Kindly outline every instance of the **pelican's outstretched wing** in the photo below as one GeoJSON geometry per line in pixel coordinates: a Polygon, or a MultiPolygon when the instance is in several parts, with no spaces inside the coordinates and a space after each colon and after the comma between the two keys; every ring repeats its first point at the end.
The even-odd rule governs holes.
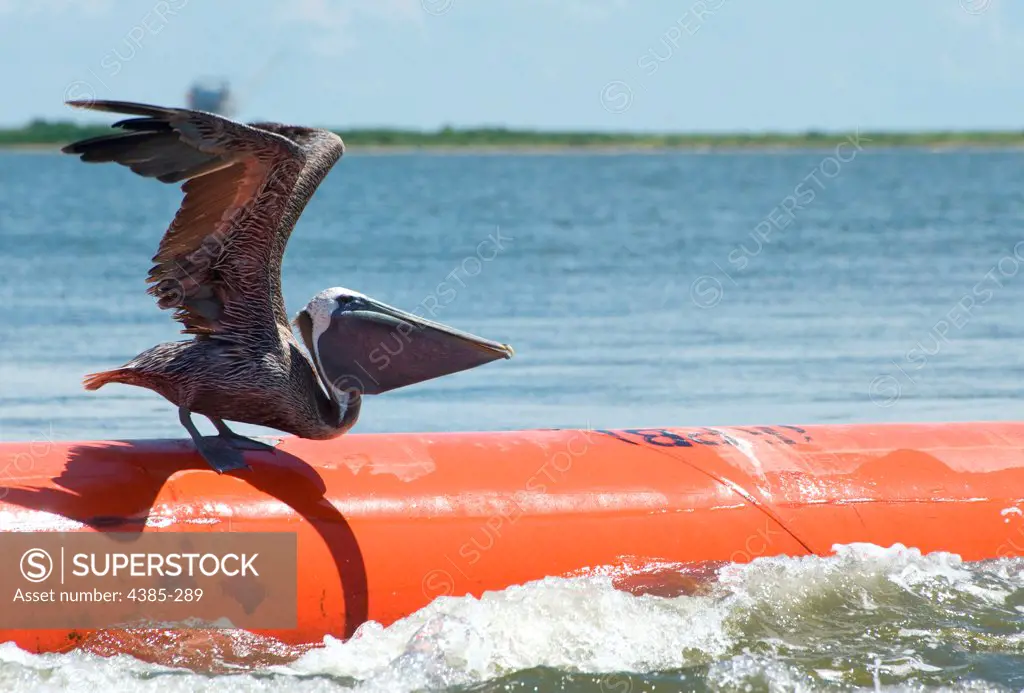
{"type": "Polygon", "coordinates": [[[184,182],[182,204],[162,239],[147,280],[160,308],[176,308],[174,317],[185,325],[182,332],[239,341],[269,330],[276,341],[278,326],[290,326],[280,289],[280,267],[287,240],[298,217],[320,182],[345,150],[340,138],[329,131],[268,123],[245,125],[211,113],[117,101],[68,102],[72,106],[139,116],[113,123],[126,132],[83,140],[64,147],[62,152],[79,155],[85,162],[117,162],[140,175],[168,183],[184,182]]]}

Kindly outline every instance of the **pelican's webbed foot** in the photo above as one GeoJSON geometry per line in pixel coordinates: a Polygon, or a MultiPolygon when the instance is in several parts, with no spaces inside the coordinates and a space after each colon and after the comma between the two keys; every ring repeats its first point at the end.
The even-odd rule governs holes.
{"type": "Polygon", "coordinates": [[[265,451],[272,451],[276,448],[272,445],[255,440],[237,433],[231,430],[222,419],[210,417],[210,419],[217,429],[220,437],[237,449],[242,450],[265,451]]]}
{"type": "Polygon", "coordinates": [[[198,451],[211,467],[219,473],[236,470],[251,468],[245,461],[241,451],[235,447],[221,435],[209,437],[204,437],[199,433],[191,419],[191,412],[184,407],[179,407],[179,420],[189,433],[198,451]]]}

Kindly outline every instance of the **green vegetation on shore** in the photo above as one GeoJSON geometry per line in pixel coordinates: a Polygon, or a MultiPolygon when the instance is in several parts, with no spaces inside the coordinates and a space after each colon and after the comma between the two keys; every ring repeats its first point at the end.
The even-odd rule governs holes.
{"type": "MultiPolygon", "coordinates": [[[[918,147],[937,148],[980,147],[1010,148],[1024,146],[1024,131],[934,132],[883,132],[835,133],[813,132],[790,134],[783,133],[655,134],[594,132],[552,132],[495,128],[442,129],[435,131],[421,131],[375,128],[336,130],[350,147],[439,148],[595,148],[672,149],[826,148],[831,148],[845,141],[859,140],[864,145],[874,147],[918,147]]],[[[109,126],[84,126],[69,122],[52,122],[36,120],[21,128],[0,129],[0,147],[23,146],[60,146],[75,140],[111,133],[109,126]]]]}

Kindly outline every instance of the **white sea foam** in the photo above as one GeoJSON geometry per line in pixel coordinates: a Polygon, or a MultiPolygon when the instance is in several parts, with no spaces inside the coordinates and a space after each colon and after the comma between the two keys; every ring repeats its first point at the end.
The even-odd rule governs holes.
{"type": "MultiPolygon", "coordinates": [[[[877,676],[902,679],[935,674],[941,667],[928,660],[927,649],[946,637],[925,609],[941,610],[951,600],[1012,613],[1006,597],[1024,587],[1020,562],[1002,561],[975,567],[950,554],[928,554],[900,546],[886,548],[860,544],[835,547],[835,555],[825,558],[763,558],[746,565],[728,564],[718,572],[718,581],[696,595],[670,597],[632,594],[614,587],[615,571],[597,571],[582,577],[548,579],[474,597],[445,597],[387,628],[368,622],[346,643],[333,638],[291,663],[254,672],[209,676],[144,663],[127,656],[106,658],[79,652],[62,655],[31,655],[8,644],[0,647],[0,691],[113,691],[175,693],[179,691],[216,691],[220,693],[281,690],[305,692],[348,690],[398,692],[468,686],[526,669],[545,667],[593,674],[622,685],[621,672],[681,671],[680,676],[704,678],[712,689],[809,690],[849,682],[849,667],[874,671],[869,649],[880,653],[877,676]],[[871,638],[831,636],[823,629],[836,620],[835,613],[848,613],[851,619],[874,619],[878,633],[888,626],[886,613],[905,604],[910,620],[888,630],[888,644],[871,638]],[[813,657],[825,644],[836,654],[829,667],[804,665],[800,657],[813,657]],[[825,625],[805,625],[818,617],[825,625]]],[[[1005,641],[1002,646],[1015,651],[1019,644],[1005,641]]]]}

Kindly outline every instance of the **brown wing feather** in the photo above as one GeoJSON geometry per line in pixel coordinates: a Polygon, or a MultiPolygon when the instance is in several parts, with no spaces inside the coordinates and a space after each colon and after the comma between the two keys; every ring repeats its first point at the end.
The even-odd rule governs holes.
{"type": "Polygon", "coordinates": [[[169,183],[184,180],[182,204],[162,239],[147,281],[153,284],[149,290],[163,309],[175,308],[175,318],[183,323],[185,333],[230,339],[252,330],[274,330],[281,297],[269,295],[267,290],[280,282],[267,281],[267,273],[279,270],[280,256],[273,262],[275,252],[284,250],[276,237],[295,185],[306,163],[306,153],[292,140],[270,131],[251,127],[209,113],[123,102],[70,102],[75,106],[140,116],[114,124],[128,132],[80,141],[63,148],[64,153],[78,154],[86,162],[116,162],[141,175],[169,183]]]}

